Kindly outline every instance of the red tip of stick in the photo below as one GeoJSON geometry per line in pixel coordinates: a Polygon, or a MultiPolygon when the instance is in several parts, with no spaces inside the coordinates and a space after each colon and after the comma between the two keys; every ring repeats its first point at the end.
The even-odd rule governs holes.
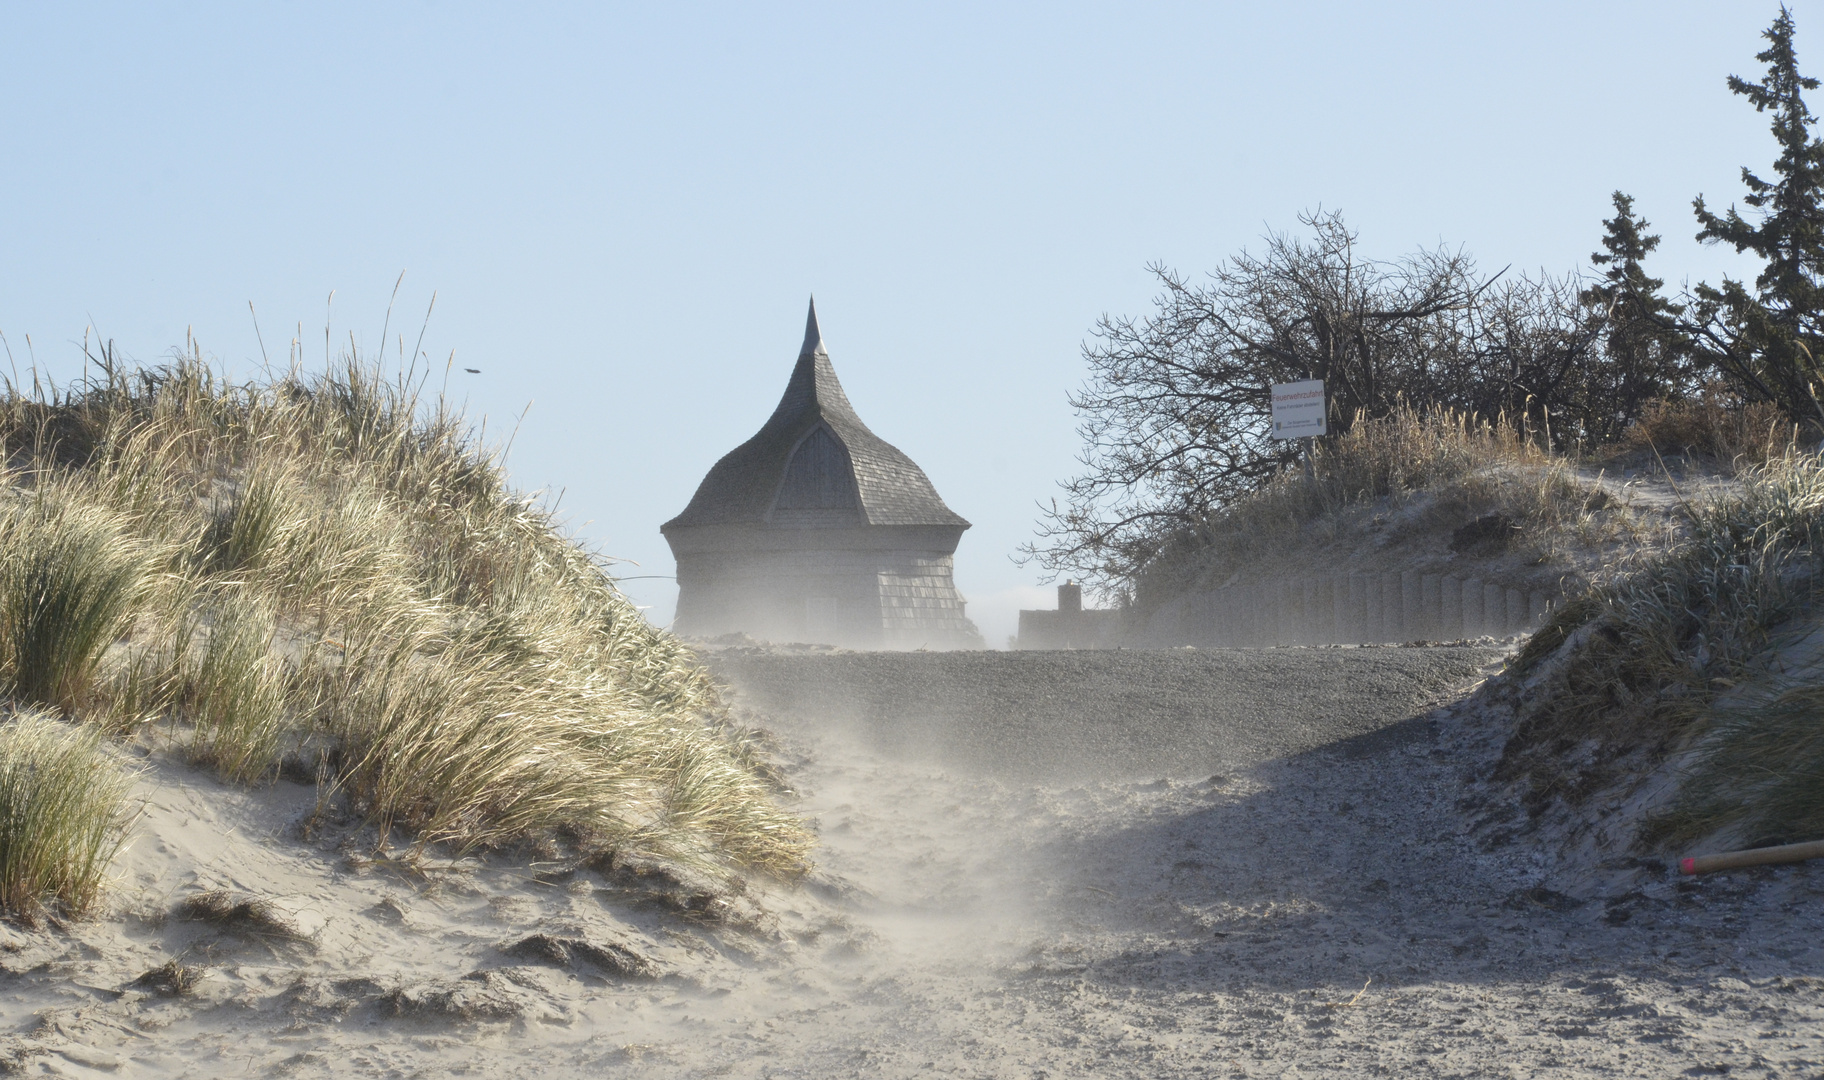
{"type": "Polygon", "coordinates": [[[1682,873],[1688,875],[1696,874],[1695,859],[1691,857],[1687,857],[1681,860],[1680,868],[1682,873]]]}

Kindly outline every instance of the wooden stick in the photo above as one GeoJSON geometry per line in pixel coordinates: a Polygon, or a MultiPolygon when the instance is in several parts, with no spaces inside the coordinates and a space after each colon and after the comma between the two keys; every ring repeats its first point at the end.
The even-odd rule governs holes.
{"type": "Polygon", "coordinates": [[[1754,865],[1796,862],[1824,856],[1824,840],[1684,858],[1681,862],[1681,873],[1691,875],[1754,865]]]}

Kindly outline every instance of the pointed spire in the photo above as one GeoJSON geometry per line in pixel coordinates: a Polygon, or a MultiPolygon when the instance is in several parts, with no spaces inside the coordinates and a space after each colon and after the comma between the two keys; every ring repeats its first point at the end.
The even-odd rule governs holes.
{"type": "Polygon", "coordinates": [[[777,407],[758,433],[719,460],[703,480],[685,511],[664,526],[664,530],[726,524],[766,525],[781,482],[800,443],[815,429],[824,428],[847,454],[867,525],[912,525],[969,528],[968,523],[945,506],[922,471],[909,458],[873,433],[857,416],[838,379],[821,335],[813,297],[808,308],[804,343],[777,407]]]}
{"type": "Polygon", "coordinates": [[[805,335],[800,357],[821,354],[827,358],[828,354],[823,344],[816,314],[814,296],[810,300],[805,335]]]}

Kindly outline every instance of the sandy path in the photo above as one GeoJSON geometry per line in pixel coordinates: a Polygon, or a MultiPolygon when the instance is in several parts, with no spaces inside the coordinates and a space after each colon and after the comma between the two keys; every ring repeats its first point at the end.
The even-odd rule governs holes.
{"type": "Polygon", "coordinates": [[[1491,751],[1473,716],[1415,711],[1491,657],[1469,650],[1287,650],[1253,654],[1006,657],[746,657],[747,700],[769,704],[825,843],[820,874],[804,888],[761,892],[769,917],[756,931],[711,928],[642,908],[592,871],[539,884],[522,865],[481,865],[416,884],[287,838],[284,822],[306,807],[305,788],[233,796],[167,767],[150,775],[159,842],[138,844],[130,867],[141,915],[12,939],[0,959],[0,1022],[37,1040],[26,1071],[64,1075],[897,1077],[902,1076],[1616,1076],[1824,1074],[1824,866],[1765,870],[1683,886],[1651,872],[1628,894],[1573,901],[1507,851],[1477,852],[1456,805],[1463,773],[1491,751]],[[281,895],[320,925],[309,950],[223,941],[154,914],[190,885],[227,883],[281,895]],[[540,930],[625,942],[662,965],[662,979],[634,982],[504,960],[499,945],[540,930]],[[379,993],[474,971],[500,983],[523,1009],[499,1023],[387,1016],[379,993]],[[203,992],[180,1000],[116,991],[136,973],[178,953],[210,963],[203,992]]]}
{"type": "MultiPolygon", "coordinates": [[[[1251,677],[1263,664],[1344,665],[1356,686],[1397,672],[1409,680],[1405,694],[1385,688],[1347,721],[1284,724],[1279,740],[1238,737],[1226,743],[1230,768],[1215,782],[1195,780],[1210,759],[1194,756],[1159,779],[1009,781],[941,766],[917,766],[839,746],[805,726],[798,737],[824,740],[817,759],[850,762],[811,803],[821,809],[832,864],[861,880],[883,880],[901,851],[920,850],[921,873],[894,882],[894,895],[953,917],[940,935],[898,943],[905,1016],[927,1016],[919,1038],[876,1046],[857,1036],[877,1076],[916,1072],[927,1061],[956,1076],[1566,1075],[1824,1074],[1824,867],[1788,868],[1680,884],[1652,872],[1624,895],[1576,899],[1553,893],[1514,849],[1479,853],[1456,806],[1464,772],[1495,749],[1472,717],[1451,711],[1389,724],[1464,658],[1422,650],[1283,651],[1201,659],[1217,670],[1179,676],[1193,682],[1238,665],[1251,677]]],[[[799,683],[765,677],[785,661],[753,659],[761,697],[840,701],[830,684],[855,681],[877,704],[848,717],[871,744],[939,701],[971,698],[970,676],[934,686],[867,669],[881,660],[803,660],[799,683]]],[[[1075,720],[1055,737],[1093,762],[1100,708],[1121,695],[1118,659],[1078,659],[1075,720]]],[[[1330,715],[1337,679],[1314,679],[1301,720],[1330,715]]],[[[1108,772],[1130,774],[1149,749],[1135,736],[1108,772]]],[[[1062,761],[1038,749],[1019,772],[1062,761]]]]}

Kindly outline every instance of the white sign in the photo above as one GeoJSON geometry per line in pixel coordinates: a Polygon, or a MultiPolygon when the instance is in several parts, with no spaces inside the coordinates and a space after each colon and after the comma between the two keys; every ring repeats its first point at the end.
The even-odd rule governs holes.
{"type": "Polygon", "coordinates": [[[1324,384],[1322,380],[1308,380],[1297,382],[1272,385],[1272,438],[1289,439],[1326,435],[1326,402],[1324,384]]]}

